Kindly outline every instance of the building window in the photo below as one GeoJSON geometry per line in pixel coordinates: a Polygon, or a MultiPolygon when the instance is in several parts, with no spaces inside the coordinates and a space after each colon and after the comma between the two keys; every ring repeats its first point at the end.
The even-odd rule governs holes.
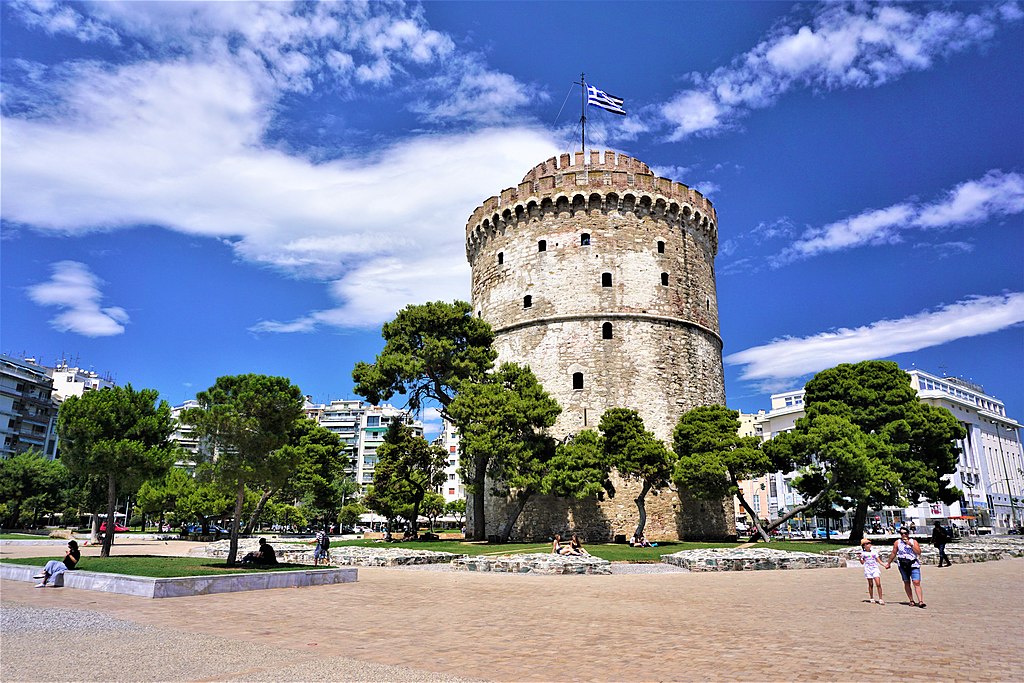
{"type": "Polygon", "coordinates": [[[602,325],[602,339],[613,339],[613,325],[609,322],[607,322],[602,325]]]}
{"type": "Polygon", "coordinates": [[[455,489],[453,488],[449,488],[448,490],[448,494],[450,495],[454,495],[455,493],[455,489]]]}
{"type": "Polygon", "coordinates": [[[450,452],[452,453],[456,453],[457,447],[453,445],[454,446],[450,446],[450,452]]]}
{"type": "Polygon", "coordinates": [[[657,244],[657,251],[660,255],[661,254],[665,253],[665,242],[663,241],[658,241],[657,244]]]}
{"type": "Polygon", "coordinates": [[[497,255],[497,262],[499,265],[503,264],[503,256],[504,258],[503,252],[499,252],[497,255]]]}
{"type": "Polygon", "coordinates": [[[602,273],[602,287],[612,287],[612,273],[602,273]]]}
{"type": "Polygon", "coordinates": [[[541,252],[545,252],[546,250],[546,240],[539,240],[538,243],[538,251],[541,252]]]}
{"type": "Polygon", "coordinates": [[[668,286],[669,282],[669,275],[667,272],[663,272],[662,274],[661,272],[661,282],[662,286],[668,286]]]}
{"type": "Polygon", "coordinates": [[[581,246],[589,246],[591,242],[591,238],[589,233],[581,233],[581,246]]]}
{"type": "Polygon", "coordinates": [[[380,416],[367,416],[367,427],[375,427],[380,425],[380,416]]]}
{"type": "Polygon", "coordinates": [[[706,297],[706,307],[707,311],[710,311],[711,305],[711,301],[710,297],[706,297]]]}
{"type": "Polygon", "coordinates": [[[577,372],[572,375],[573,389],[578,390],[583,389],[583,373],[577,372]]]}
{"type": "Polygon", "coordinates": [[[526,295],[523,299],[523,305],[524,309],[532,307],[532,296],[530,295],[526,295]]]}

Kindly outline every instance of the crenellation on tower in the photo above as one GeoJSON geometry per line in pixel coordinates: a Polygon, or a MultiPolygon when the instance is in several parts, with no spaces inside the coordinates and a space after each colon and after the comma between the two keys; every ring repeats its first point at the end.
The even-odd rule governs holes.
{"type": "MultiPolygon", "coordinates": [[[[474,211],[466,226],[467,256],[472,268],[472,309],[494,327],[499,360],[527,364],[564,410],[552,431],[558,439],[596,426],[605,410],[616,406],[639,410],[648,428],[669,445],[680,414],[698,405],[725,402],[714,265],[717,248],[717,212],[704,196],[680,182],[654,176],[648,165],[627,155],[594,151],[550,158],[531,169],[520,184],[488,199],[474,211]]],[[[585,508],[552,499],[539,499],[526,509],[518,534],[536,536],[565,531],[566,524],[594,539],[632,532],[636,514],[631,499],[637,484],[616,480],[620,495],[614,502],[585,508]]],[[[664,494],[649,501],[649,536],[728,535],[727,509],[706,519],[709,507],[664,494]]],[[[503,501],[488,499],[488,526],[499,518],[503,501]]]]}

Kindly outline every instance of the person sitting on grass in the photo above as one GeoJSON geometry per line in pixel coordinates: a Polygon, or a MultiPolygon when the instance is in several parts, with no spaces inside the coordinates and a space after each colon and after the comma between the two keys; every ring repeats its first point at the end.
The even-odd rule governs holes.
{"type": "Polygon", "coordinates": [[[259,538],[259,549],[250,552],[244,556],[240,564],[252,564],[265,566],[278,564],[275,551],[265,538],[259,538]]]}
{"type": "Polygon", "coordinates": [[[44,567],[42,573],[36,575],[32,578],[41,579],[43,580],[34,587],[39,588],[45,588],[51,578],[58,576],[68,570],[76,567],[81,556],[76,540],[69,540],[68,545],[68,549],[62,561],[54,560],[48,561],[44,567]]]}
{"type": "Polygon", "coordinates": [[[648,542],[643,533],[639,531],[639,533],[634,534],[629,543],[630,547],[652,547],[652,543],[648,542]]]}

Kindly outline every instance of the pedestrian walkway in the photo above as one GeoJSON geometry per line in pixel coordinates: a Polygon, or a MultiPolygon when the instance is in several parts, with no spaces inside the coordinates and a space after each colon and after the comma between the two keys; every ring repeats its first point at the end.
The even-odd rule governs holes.
{"type": "Polygon", "coordinates": [[[866,680],[880,679],[1016,681],[1024,670],[1024,628],[1019,617],[1024,601],[1024,558],[924,570],[926,610],[907,607],[898,571],[883,572],[886,606],[868,604],[861,568],[738,573],[679,573],[597,576],[546,576],[417,571],[379,568],[361,569],[358,584],[190,597],[162,601],[70,590],[34,590],[28,584],[0,581],[3,606],[31,606],[93,611],[132,623],[165,629],[171,642],[182,635],[208,644],[200,650],[180,649],[156,652],[136,646],[133,635],[118,636],[115,651],[82,657],[74,639],[54,637],[24,648],[5,634],[2,678],[6,681],[33,679],[33,661],[71,660],[77,666],[70,678],[86,680],[414,680],[432,675],[496,681],[661,681],[866,680]],[[221,660],[211,657],[222,637],[232,642],[221,660]],[[261,660],[256,664],[232,654],[245,647],[261,660]],[[114,676],[119,661],[132,667],[114,676]],[[381,666],[397,666],[390,677],[381,666]]]}

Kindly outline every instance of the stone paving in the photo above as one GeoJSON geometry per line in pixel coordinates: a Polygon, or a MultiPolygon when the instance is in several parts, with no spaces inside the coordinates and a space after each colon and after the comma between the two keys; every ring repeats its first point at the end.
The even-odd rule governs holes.
{"type": "MultiPolygon", "coordinates": [[[[439,572],[373,568],[360,569],[359,583],[179,598],[165,601],[73,590],[35,590],[28,584],[0,580],[1,606],[42,608],[74,617],[96,613],[158,631],[146,640],[97,626],[95,632],[60,638],[3,633],[0,680],[190,681],[239,680],[319,681],[436,680],[438,676],[501,681],[843,681],[876,679],[1018,681],[1024,668],[1022,612],[1024,605],[1024,558],[923,569],[926,610],[908,607],[897,571],[882,572],[887,606],[869,605],[861,567],[851,569],[579,576],[511,575],[488,572],[439,572]]],[[[147,551],[137,546],[114,549],[125,554],[184,554],[190,545],[160,544],[147,551]]]]}
{"type": "Polygon", "coordinates": [[[682,551],[661,556],[663,562],[682,567],[695,572],[812,569],[846,567],[846,558],[813,553],[756,548],[713,548],[682,551]]]}

